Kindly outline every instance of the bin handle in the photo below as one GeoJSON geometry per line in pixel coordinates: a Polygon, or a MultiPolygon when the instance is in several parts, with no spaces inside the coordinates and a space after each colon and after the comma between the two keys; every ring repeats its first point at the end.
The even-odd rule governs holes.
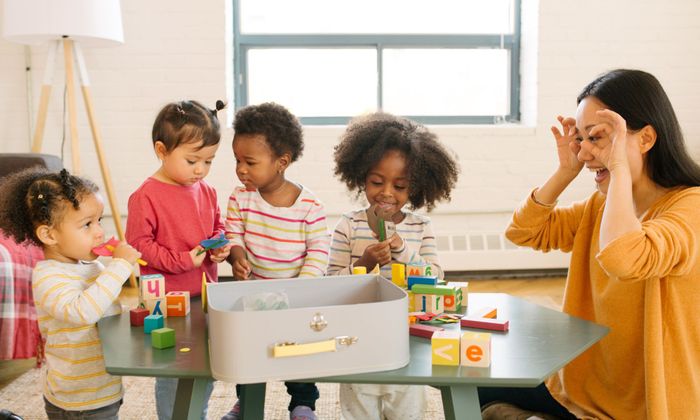
{"type": "Polygon", "coordinates": [[[274,344],[273,349],[273,357],[278,358],[296,356],[302,356],[327,352],[334,352],[338,350],[338,346],[349,346],[358,342],[358,337],[343,336],[339,336],[328,340],[302,344],[294,342],[283,342],[274,344]]]}

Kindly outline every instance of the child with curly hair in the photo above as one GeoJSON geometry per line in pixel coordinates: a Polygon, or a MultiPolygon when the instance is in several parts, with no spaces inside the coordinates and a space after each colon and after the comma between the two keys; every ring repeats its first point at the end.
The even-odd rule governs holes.
{"type": "MultiPolygon", "coordinates": [[[[330,238],[327,231],[324,207],[311,191],[299,184],[285,178],[285,170],[301,156],[304,147],[302,128],[297,118],[282,106],[274,103],[263,103],[242,108],[235,115],[233,149],[236,161],[236,173],[243,186],[236,188],[230,196],[226,221],[226,233],[233,245],[229,259],[232,265],[234,278],[238,280],[324,276],[327,267],[330,238]]],[[[287,390],[291,397],[289,408],[291,420],[315,420],[315,401],[320,397],[315,383],[286,382],[287,390]]],[[[231,410],[221,420],[240,419],[240,402],[236,402],[231,410]]]]}
{"type": "Polygon", "coordinates": [[[113,259],[105,268],[91,250],[104,242],[104,233],[101,223],[104,206],[96,185],[88,180],[70,174],[65,170],[55,173],[33,167],[4,178],[0,188],[0,229],[19,243],[27,241],[42,246],[46,260],[38,262],[33,271],[32,285],[39,326],[45,346],[46,366],[42,372],[42,384],[45,408],[48,418],[88,418],[117,419],[124,392],[121,379],[106,372],[96,324],[100,318],[121,313],[118,299],[123,283],[129,278],[134,263],[141,254],[126,243],[120,242],[113,251],[113,259]]]}
{"type": "MultiPolygon", "coordinates": [[[[155,153],[161,162],[160,168],[129,197],[126,239],[144,254],[144,258],[149,264],[141,269],[141,274],[162,274],[165,278],[165,291],[188,291],[191,296],[199,296],[201,291],[202,272],[213,281],[217,281],[217,265],[228,257],[230,247],[226,246],[206,252],[199,243],[204,239],[218,236],[224,229],[215,189],[204,181],[210,170],[212,162],[219,147],[220,129],[217,112],[226,106],[222,101],[217,101],[215,109],[209,109],[197,101],[186,100],[166,104],[155,119],[152,130],[152,141],[155,153]]],[[[160,419],[170,419],[173,413],[178,378],[157,377],[155,386],[157,414],[160,419]]],[[[207,400],[213,388],[210,382],[205,391],[207,400]]],[[[207,407],[206,403],[201,417],[206,418],[207,407]]]]}
{"type": "MultiPolygon", "coordinates": [[[[358,196],[364,193],[369,207],[343,214],[333,233],[328,274],[335,275],[351,274],[354,267],[365,267],[368,272],[378,265],[384,277],[391,278],[391,263],[431,264],[434,274],[441,278],[444,274],[439,263],[435,238],[429,218],[404,210],[406,203],[413,210],[425,207],[430,212],[437,201],[448,200],[458,177],[459,169],[456,160],[438,141],[436,136],[421,125],[407,119],[380,112],[357,118],[351,121],[335,150],[335,173],[351,191],[357,191],[358,196]],[[380,217],[395,226],[395,232],[382,241],[374,220],[380,217]]],[[[426,402],[424,386],[352,384],[340,384],[340,397],[342,415],[345,420],[362,419],[421,419],[426,402]]]]}

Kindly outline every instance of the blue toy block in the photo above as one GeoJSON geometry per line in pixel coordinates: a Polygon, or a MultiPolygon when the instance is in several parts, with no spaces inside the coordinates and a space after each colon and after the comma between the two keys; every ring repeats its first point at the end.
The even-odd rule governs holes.
{"type": "Polygon", "coordinates": [[[164,319],[162,315],[150,315],[144,318],[144,333],[149,334],[154,330],[164,327],[164,319]]]}
{"type": "Polygon", "coordinates": [[[409,276],[407,280],[407,286],[410,291],[414,285],[418,284],[422,284],[434,286],[437,285],[438,281],[437,276],[409,276]]]}

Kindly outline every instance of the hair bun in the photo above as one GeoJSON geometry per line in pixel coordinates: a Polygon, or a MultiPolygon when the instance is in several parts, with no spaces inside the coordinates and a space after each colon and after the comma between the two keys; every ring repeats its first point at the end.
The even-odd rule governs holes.
{"type": "Polygon", "coordinates": [[[217,100],[215,106],[215,111],[217,112],[225,108],[226,107],[226,103],[225,102],[221,100],[217,100]]]}

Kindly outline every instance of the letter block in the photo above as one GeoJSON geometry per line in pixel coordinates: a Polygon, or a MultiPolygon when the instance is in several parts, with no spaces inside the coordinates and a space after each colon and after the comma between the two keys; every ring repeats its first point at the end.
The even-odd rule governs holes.
{"type": "Polygon", "coordinates": [[[408,276],[424,276],[428,277],[433,276],[432,267],[430,264],[406,264],[406,271],[408,276]]]}
{"type": "Polygon", "coordinates": [[[412,291],[413,286],[417,284],[437,285],[437,276],[409,276],[407,279],[407,288],[412,291]]]}
{"type": "Polygon", "coordinates": [[[429,312],[435,314],[440,314],[444,312],[444,302],[443,296],[431,294],[414,294],[414,310],[421,312],[429,312]]]}
{"type": "MultiPolygon", "coordinates": [[[[468,300],[468,282],[454,282],[450,281],[449,283],[448,281],[448,286],[456,287],[457,288],[461,290],[461,295],[459,304],[465,308],[466,309],[467,308],[468,300]]],[[[460,310],[457,311],[461,311],[461,308],[460,310]]]]}
{"type": "Polygon", "coordinates": [[[164,324],[164,319],[162,315],[147,315],[144,320],[144,333],[149,334],[154,330],[161,328],[163,328],[164,324]]]}
{"type": "Polygon", "coordinates": [[[399,263],[393,263],[391,266],[391,279],[393,283],[402,288],[407,288],[406,279],[406,265],[399,263]]]}
{"type": "Polygon", "coordinates": [[[166,293],[167,315],[170,316],[185,316],[189,314],[190,310],[190,296],[189,291],[174,291],[166,293]]]}
{"type": "Polygon", "coordinates": [[[164,277],[160,274],[151,274],[149,275],[144,275],[140,276],[140,286],[141,298],[143,302],[147,301],[148,299],[161,298],[165,298],[165,281],[164,277]]]}
{"type": "Polygon", "coordinates": [[[175,346],[175,331],[170,328],[165,327],[156,329],[151,332],[151,343],[153,348],[163,349],[175,346]]]}
{"type": "Polygon", "coordinates": [[[421,284],[415,284],[411,290],[413,293],[420,294],[434,294],[443,296],[444,310],[455,312],[461,311],[461,298],[458,296],[461,295],[461,290],[449,285],[436,285],[436,286],[421,284]],[[460,301],[458,305],[458,300],[460,301]]]}
{"type": "Polygon", "coordinates": [[[480,333],[467,331],[462,334],[461,339],[461,353],[460,364],[464,366],[475,367],[489,367],[491,362],[491,333],[480,333]]]}
{"type": "Polygon", "coordinates": [[[443,331],[436,331],[432,336],[431,340],[432,360],[432,364],[435,365],[458,366],[460,363],[460,332],[453,330],[445,330],[443,331]]]}
{"type": "Polygon", "coordinates": [[[145,317],[149,315],[150,311],[146,308],[138,307],[130,310],[130,322],[131,326],[143,326],[145,317]]]}
{"type": "Polygon", "coordinates": [[[409,290],[407,290],[406,293],[407,293],[408,301],[408,312],[414,312],[415,310],[415,301],[414,294],[409,290]]]}
{"type": "Polygon", "coordinates": [[[167,302],[165,296],[161,298],[154,298],[145,300],[144,304],[149,311],[153,315],[161,315],[166,319],[168,315],[167,306],[167,302]]]}

